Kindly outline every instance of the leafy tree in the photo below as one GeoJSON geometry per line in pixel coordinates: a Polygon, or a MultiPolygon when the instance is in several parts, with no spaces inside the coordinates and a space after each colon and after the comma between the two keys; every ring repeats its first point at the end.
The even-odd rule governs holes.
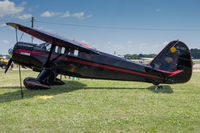
{"type": "Polygon", "coordinates": [[[153,58],[157,55],[155,54],[126,54],[125,53],[124,58],[131,59],[135,59],[148,58],[153,58]]]}
{"type": "Polygon", "coordinates": [[[191,55],[193,59],[200,59],[200,49],[194,48],[195,49],[191,49],[191,55]]]}

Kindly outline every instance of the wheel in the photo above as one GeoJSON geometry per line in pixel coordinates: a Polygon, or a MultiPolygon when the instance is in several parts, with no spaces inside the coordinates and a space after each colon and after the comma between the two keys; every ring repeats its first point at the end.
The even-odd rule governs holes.
{"type": "Polygon", "coordinates": [[[27,89],[34,90],[43,90],[50,89],[50,86],[43,84],[42,84],[35,78],[27,77],[29,78],[24,79],[24,85],[27,89]]]}
{"type": "Polygon", "coordinates": [[[2,69],[6,69],[6,66],[2,66],[2,69]]]}

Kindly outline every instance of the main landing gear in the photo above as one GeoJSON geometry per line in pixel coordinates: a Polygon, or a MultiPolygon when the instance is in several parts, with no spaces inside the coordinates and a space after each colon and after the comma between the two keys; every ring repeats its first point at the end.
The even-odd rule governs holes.
{"type": "Polygon", "coordinates": [[[155,85],[155,90],[157,93],[158,89],[162,89],[163,87],[164,86],[155,85]]]}
{"type": "Polygon", "coordinates": [[[37,78],[33,78],[29,77],[25,79],[24,80],[24,84],[27,89],[36,90],[40,89],[41,90],[50,89],[50,85],[61,85],[65,84],[64,82],[57,78],[56,79],[57,75],[56,72],[53,70],[49,68],[44,68],[40,73],[37,78]]]}

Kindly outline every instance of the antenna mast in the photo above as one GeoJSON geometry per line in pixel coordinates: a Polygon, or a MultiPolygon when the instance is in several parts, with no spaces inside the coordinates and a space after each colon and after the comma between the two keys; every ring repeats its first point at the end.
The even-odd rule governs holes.
{"type": "MultiPolygon", "coordinates": [[[[31,26],[33,29],[34,25],[34,17],[32,17],[31,22],[31,26]]],[[[32,35],[31,39],[32,37],[32,44],[33,42],[34,37],[32,35]]]]}

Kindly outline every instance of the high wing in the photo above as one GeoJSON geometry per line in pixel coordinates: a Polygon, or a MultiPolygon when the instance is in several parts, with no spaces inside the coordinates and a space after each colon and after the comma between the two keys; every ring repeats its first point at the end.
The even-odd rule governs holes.
{"type": "Polygon", "coordinates": [[[31,35],[39,39],[54,45],[65,47],[77,49],[81,51],[88,52],[88,53],[92,53],[99,54],[99,53],[100,52],[95,49],[86,44],[78,42],[79,41],[75,41],[68,39],[65,38],[48,32],[39,30],[34,28],[27,27],[16,23],[7,23],[7,25],[11,26],[26,33],[31,35]]]}

